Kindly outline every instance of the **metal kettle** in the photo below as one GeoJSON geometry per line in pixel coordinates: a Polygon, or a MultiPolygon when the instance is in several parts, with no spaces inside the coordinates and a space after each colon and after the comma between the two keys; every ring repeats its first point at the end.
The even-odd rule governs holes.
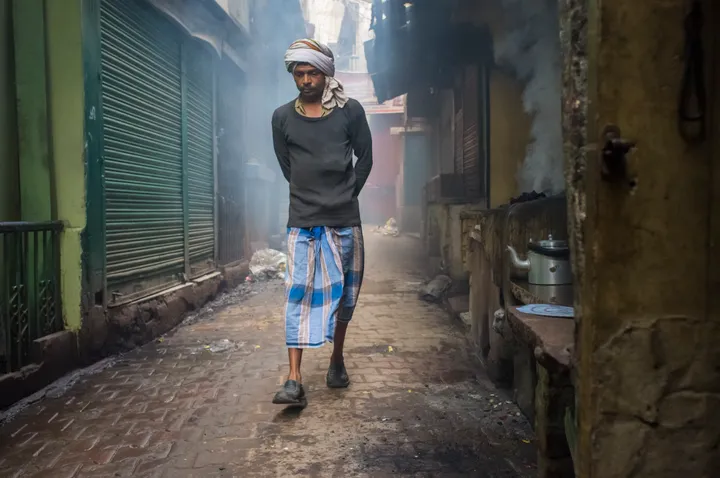
{"type": "Polygon", "coordinates": [[[536,242],[531,240],[528,244],[528,258],[522,261],[513,247],[508,244],[507,249],[510,253],[512,264],[516,269],[528,271],[528,283],[535,285],[565,285],[572,284],[572,274],[569,248],[566,240],[554,240],[550,234],[547,239],[536,242]]]}

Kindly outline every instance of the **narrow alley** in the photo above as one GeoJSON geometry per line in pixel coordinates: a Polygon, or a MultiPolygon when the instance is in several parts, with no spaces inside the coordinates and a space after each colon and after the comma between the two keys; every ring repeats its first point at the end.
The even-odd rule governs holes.
{"type": "Polygon", "coordinates": [[[168,335],[111,361],[97,373],[80,376],[76,383],[50,390],[47,397],[19,411],[0,428],[0,477],[157,477],[420,476],[527,477],[535,475],[535,449],[529,425],[509,397],[496,390],[477,364],[465,356],[464,333],[440,306],[420,301],[417,291],[424,278],[420,271],[424,259],[419,241],[409,237],[385,237],[368,230],[365,234],[367,251],[366,278],[359,306],[346,343],[346,358],[352,383],[347,391],[328,390],[324,383],[330,347],[307,353],[302,367],[310,405],[302,411],[283,410],[270,402],[286,371],[286,350],[283,344],[282,283],[255,283],[223,295],[168,335]]]}

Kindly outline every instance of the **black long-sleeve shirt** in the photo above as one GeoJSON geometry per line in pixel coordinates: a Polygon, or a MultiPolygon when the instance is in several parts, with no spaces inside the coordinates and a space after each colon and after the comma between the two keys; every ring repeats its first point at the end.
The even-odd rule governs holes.
{"type": "Polygon", "coordinates": [[[356,226],[361,224],[358,197],[370,173],[372,166],[372,139],[365,112],[360,103],[350,98],[343,108],[335,108],[328,115],[318,118],[305,117],[296,111],[294,101],[280,107],[273,113],[272,124],[274,148],[283,173],[290,185],[290,198],[288,227],[308,228],[317,226],[338,227],[356,226]],[[353,166],[353,151],[358,160],[353,166]]]}

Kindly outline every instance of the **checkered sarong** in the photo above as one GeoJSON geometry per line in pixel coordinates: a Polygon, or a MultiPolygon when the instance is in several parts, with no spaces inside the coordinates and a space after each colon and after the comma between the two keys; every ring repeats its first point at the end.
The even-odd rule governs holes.
{"type": "Polygon", "coordinates": [[[364,264],[364,244],[362,230],[360,226],[343,228],[315,227],[310,229],[296,228],[288,228],[288,262],[286,278],[286,308],[285,312],[286,332],[286,344],[288,348],[316,348],[333,341],[336,321],[347,322],[351,320],[358,298],[363,276],[364,264]]]}

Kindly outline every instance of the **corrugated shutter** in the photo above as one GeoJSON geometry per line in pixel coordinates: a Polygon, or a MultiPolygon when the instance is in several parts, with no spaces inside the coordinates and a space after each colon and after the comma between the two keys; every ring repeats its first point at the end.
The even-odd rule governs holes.
{"type": "Polygon", "coordinates": [[[463,178],[465,186],[465,192],[467,197],[472,198],[479,198],[482,190],[479,162],[479,147],[478,126],[476,121],[466,127],[463,136],[463,178]]]}
{"type": "Polygon", "coordinates": [[[463,124],[463,110],[461,107],[455,115],[454,130],[455,139],[454,150],[454,156],[455,174],[463,174],[463,131],[464,133],[463,124]]]}
{"type": "Polygon", "coordinates": [[[477,67],[474,65],[467,67],[464,76],[464,84],[463,107],[465,114],[464,119],[463,142],[463,175],[466,197],[474,199],[480,198],[483,190],[481,170],[480,169],[480,153],[478,119],[479,113],[478,90],[478,81],[477,67]]]}
{"type": "Polygon", "coordinates": [[[106,276],[111,305],[145,295],[211,271],[215,266],[215,219],[214,66],[212,54],[143,0],[101,0],[101,41],[103,145],[106,245],[106,276]]]}
{"type": "Polygon", "coordinates": [[[212,56],[193,41],[188,43],[185,51],[187,83],[186,90],[188,175],[189,241],[189,256],[191,267],[191,273],[193,277],[214,269],[215,235],[214,211],[215,209],[214,176],[213,109],[213,73],[212,56]]]}
{"type": "Polygon", "coordinates": [[[103,129],[106,207],[107,286],[118,299],[144,291],[162,288],[179,281],[179,276],[184,270],[184,238],[182,170],[180,50],[181,37],[178,30],[156,11],[142,2],[135,0],[103,0],[101,4],[101,36],[103,129]]]}

